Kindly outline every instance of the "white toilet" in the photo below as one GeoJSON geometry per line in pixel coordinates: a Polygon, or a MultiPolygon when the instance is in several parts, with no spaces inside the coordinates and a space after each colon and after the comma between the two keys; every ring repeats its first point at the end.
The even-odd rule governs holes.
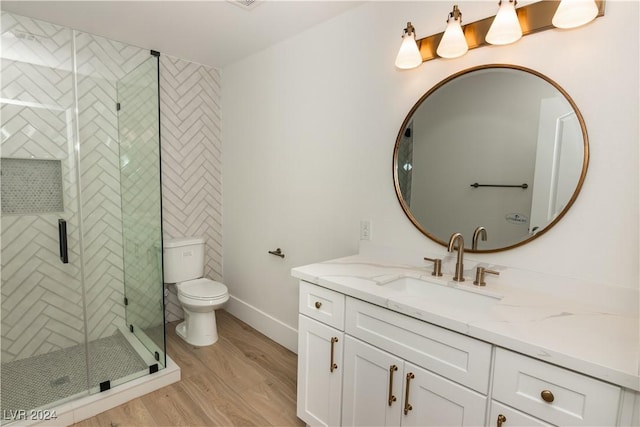
{"type": "Polygon", "coordinates": [[[184,311],[185,320],[177,326],[176,331],[178,335],[188,343],[197,346],[206,346],[215,343],[218,339],[215,311],[228,301],[229,297],[227,288],[224,284],[202,277],[204,272],[204,249],[205,239],[198,237],[187,237],[165,240],[163,245],[164,283],[175,283],[179,300],[184,311]]]}

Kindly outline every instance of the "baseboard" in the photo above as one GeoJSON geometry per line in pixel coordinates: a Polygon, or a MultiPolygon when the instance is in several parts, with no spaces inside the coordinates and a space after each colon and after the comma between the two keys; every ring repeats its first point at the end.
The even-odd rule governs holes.
{"type": "Polygon", "coordinates": [[[297,354],[297,346],[298,334],[297,330],[253,306],[231,295],[225,309],[225,310],[276,342],[297,354]]]}

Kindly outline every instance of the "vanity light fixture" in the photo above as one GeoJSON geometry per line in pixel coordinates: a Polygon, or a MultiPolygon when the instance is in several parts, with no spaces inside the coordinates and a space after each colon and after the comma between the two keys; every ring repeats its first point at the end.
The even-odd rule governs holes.
{"type": "Polygon", "coordinates": [[[464,55],[468,50],[468,45],[461,26],[462,20],[462,14],[459,9],[458,5],[454,5],[453,10],[448,16],[446,29],[438,46],[437,53],[440,57],[447,58],[455,58],[464,55]]]}
{"type": "Polygon", "coordinates": [[[402,43],[395,62],[396,67],[403,69],[410,69],[418,67],[422,62],[423,60],[417,45],[415,37],[415,29],[410,22],[408,22],[402,37],[402,43]]]}
{"type": "Polygon", "coordinates": [[[516,3],[516,0],[499,0],[499,9],[485,37],[487,43],[495,45],[504,45],[514,43],[522,37],[522,30],[515,7],[516,3]]]}
{"type": "Polygon", "coordinates": [[[552,19],[552,22],[555,27],[566,29],[575,28],[587,24],[596,18],[599,12],[597,4],[594,0],[562,0],[552,19]]]}
{"type": "MultiPolygon", "coordinates": [[[[449,18],[446,31],[415,40],[415,28],[409,22],[404,30],[403,43],[396,59],[396,67],[404,69],[418,67],[421,63],[447,55],[439,51],[448,45],[445,38],[451,24],[458,24],[466,41],[468,50],[492,44],[504,44],[511,43],[523,36],[556,28],[572,28],[587,23],[593,14],[593,4],[597,7],[596,17],[604,16],[605,0],[541,0],[515,9],[515,0],[500,0],[498,14],[463,25],[449,18]],[[492,37],[501,29],[503,18],[503,13],[511,17],[511,28],[515,29],[517,39],[507,42],[504,38],[492,37]],[[590,18],[576,19],[572,17],[571,24],[564,24],[563,15],[569,11],[572,16],[582,15],[584,10],[590,11],[583,14],[590,18]],[[517,21],[512,18],[517,17],[517,21]]],[[[454,10],[450,16],[460,12],[455,5],[454,10]]]]}

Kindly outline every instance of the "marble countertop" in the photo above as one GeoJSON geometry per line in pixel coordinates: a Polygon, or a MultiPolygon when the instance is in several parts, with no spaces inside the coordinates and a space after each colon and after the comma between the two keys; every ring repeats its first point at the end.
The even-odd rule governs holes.
{"type": "Polygon", "coordinates": [[[363,255],[354,256],[293,268],[292,275],[297,278],[487,342],[633,390],[640,391],[640,325],[636,304],[627,300],[638,293],[634,290],[598,289],[590,285],[580,288],[583,292],[560,292],[550,292],[550,286],[531,286],[532,281],[549,282],[554,280],[511,271],[499,266],[500,276],[486,275],[487,287],[473,286],[473,267],[465,271],[466,282],[454,282],[450,273],[438,278],[432,276],[430,263],[419,265],[388,263],[363,255]],[[461,295],[460,302],[442,304],[440,300],[435,302],[427,296],[408,295],[384,286],[397,278],[409,277],[431,282],[423,285],[457,288],[461,295]],[[501,298],[489,306],[474,303],[474,297],[466,298],[468,292],[501,298]]]}

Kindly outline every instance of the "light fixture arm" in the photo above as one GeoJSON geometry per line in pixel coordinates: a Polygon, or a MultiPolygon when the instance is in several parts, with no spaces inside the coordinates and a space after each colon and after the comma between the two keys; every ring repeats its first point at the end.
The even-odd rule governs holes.
{"type": "Polygon", "coordinates": [[[407,22],[407,26],[404,30],[404,35],[412,34],[412,32],[415,36],[415,29],[411,22],[407,22]]]}
{"type": "MultiPolygon", "coordinates": [[[[552,23],[553,16],[558,7],[560,1],[552,0],[543,0],[515,9],[522,29],[523,36],[555,28],[552,23]]],[[[491,16],[484,19],[472,22],[462,26],[469,50],[484,46],[489,44],[485,41],[485,37],[493,21],[495,16],[491,16]]],[[[438,58],[436,51],[444,32],[440,32],[417,40],[417,42],[423,62],[438,58]]],[[[604,16],[605,0],[595,0],[598,7],[598,17],[604,16]]],[[[455,16],[455,6],[454,11],[449,14],[455,16]]]]}
{"type": "Polygon", "coordinates": [[[462,16],[462,14],[457,4],[453,6],[453,11],[449,13],[449,17],[448,17],[447,21],[448,23],[450,19],[458,20],[461,20],[462,16]]]}

